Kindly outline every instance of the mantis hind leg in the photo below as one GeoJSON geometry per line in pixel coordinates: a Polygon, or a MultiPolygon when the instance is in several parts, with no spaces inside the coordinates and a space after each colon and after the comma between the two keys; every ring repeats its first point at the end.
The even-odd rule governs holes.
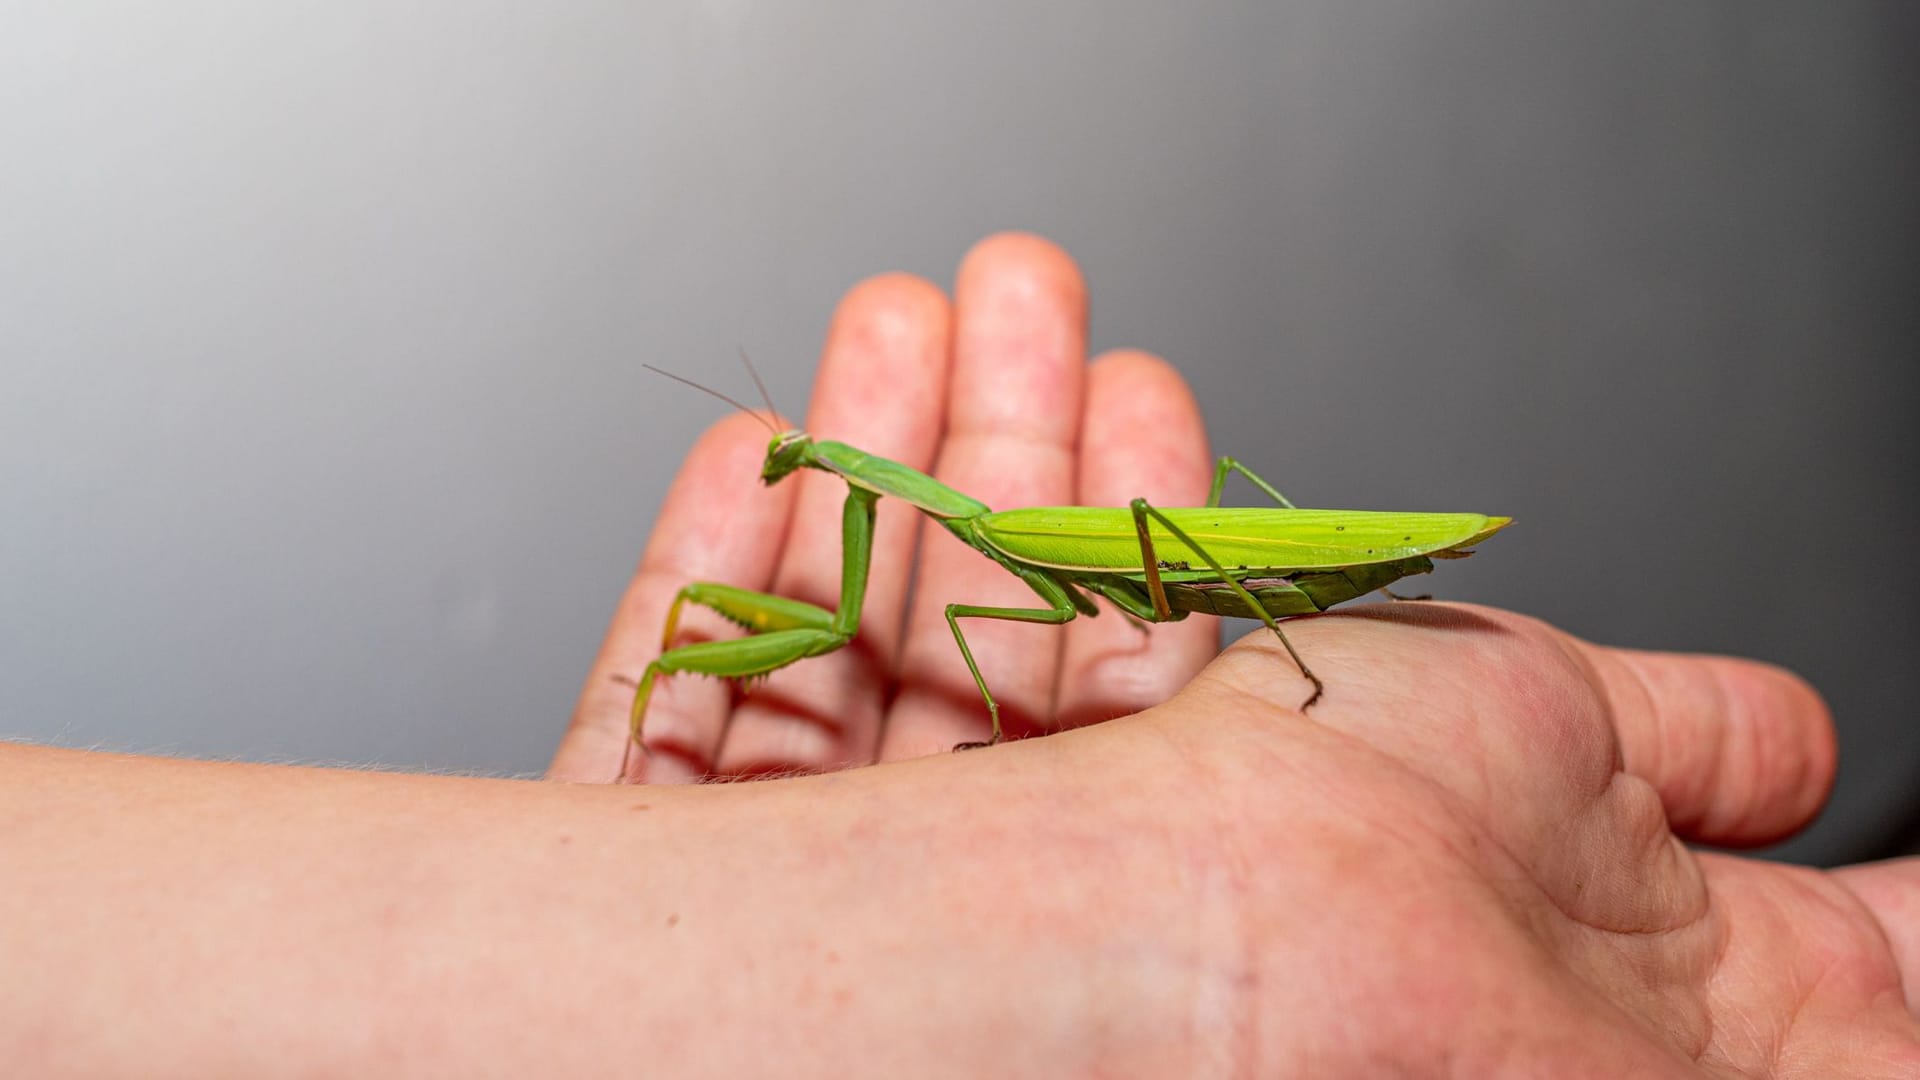
{"type": "MultiPolygon", "coordinates": [[[[1203,561],[1275,635],[1313,687],[1312,693],[1300,707],[1303,711],[1317,702],[1324,692],[1324,685],[1303,660],[1270,613],[1202,546],[1143,498],[1135,498],[1130,505],[1141,545],[1148,591],[1156,611],[1164,618],[1169,610],[1147,522],[1149,518],[1159,523],[1203,561]]],[[[1224,475],[1228,459],[1223,459],[1220,476],[1224,475]]]]}
{"type": "Polygon", "coordinates": [[[1295,505],[1273,486],[1233,457],[1223,455],[1218,461],[1206,507],[1217,507],[1229,472],[1237,472],[1272,498],[1283,508],[1296,509],[1295,505]]]}
{"type": "MultiPolygon", "coordinates": [[[[1283,508],[1292,509],[1298,508],[1272,485],[1235,458],[1223,455],[1218,462],[1206,506],[1215,508],[1219,505],[1225,482],[1230,472],[1237,472],[1264,492],[1283,508]]],[[[1431,594],[1416,596],[1402,596],[1382,587],[1381,592],[1391,600],[1400,601],[1431,600],[1431,594]]]]}

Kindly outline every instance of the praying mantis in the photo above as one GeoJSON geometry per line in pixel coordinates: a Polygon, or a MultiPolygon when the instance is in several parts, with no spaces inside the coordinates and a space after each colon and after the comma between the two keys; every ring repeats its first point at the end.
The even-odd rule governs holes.
{"type": "MultiPolygon", "coordinates": [[[[659,676],[687,672],[746,681],[846,646],[858,632],[871,561],[876,505],[882,496],[900,499],[1026,584],[1046,606],[1023,608],[949,603],[944,616],[988,711],[992,733],[985,742],[960,744],[958,750],[1001,742],[999,710],[960,627],[960,619],[981,618],[1056,625],[1099,613],[1091,597],[1099,596],[1139,624],[1180,621],[1192,614],[1256,618],[1272,631],[1313,688],[1301,710],[1320,700],[1325,688],[1281,630],[1277,619],[1320,612],[1434,567],[1432,560],[1467,557],[1474,545],[1511,524],[1511,518],[1469,513],[1406,513],[1298,508],[1267,481],[1230,456],[1219,458],[1205,507],[1161,509],[1138,497],[1125,508],[1049,507],[998,511],[906,465],[794,428],[782,430],[762,418],[773,433],[759,478],[770,486],[805,468],[834,474],[849,486],[842,514],[842,573],[838,609],[718,583],[694,582],[679,589],[664,622],[662,651],[635,684],[627,754],[639,747],[649,698],[659,676]],[[749,632],[741,638],[673,646],[681,611],[689,603],[710,609],[749,632]],[[1220,507],[1223,486],[1237,472],[1275,501],[1274,507],[1220,507]]],[[[756,417],[760,414],[709,388],[647,364],[649,369],[704,391],[756,417]]]]}

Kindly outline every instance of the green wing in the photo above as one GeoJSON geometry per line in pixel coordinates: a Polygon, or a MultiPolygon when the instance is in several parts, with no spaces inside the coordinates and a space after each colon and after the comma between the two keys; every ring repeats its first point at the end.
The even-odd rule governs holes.
{"type": "MultiPolygon", "coordinates": [[[[1235,507],[1227,508],[1173,508],[1162,511],[1224,567],[1284,571],[1341,568],[1435,554],[1470,545],[1505,527],[1512,519],[1476,514],[1387,512],[1235,507]]],[[[1141,568],[1140,541],[1130,510],[1119,508],[1052,507],[1019,509],[986,514],[975,521],[975,533],[985,542],[1019,562],[1067,570],[1122,573],[1141,568]]],[[[1156,522],[1149,522],[1156,557],[1164,563],[1189,563],[1194,570],[1204,569],[1204,560],[1156,522]]]]}

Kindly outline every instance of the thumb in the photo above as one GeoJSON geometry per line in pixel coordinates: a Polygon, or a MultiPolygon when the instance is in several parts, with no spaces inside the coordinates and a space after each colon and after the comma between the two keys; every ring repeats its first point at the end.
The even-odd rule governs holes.
{"type": "Polygon", "coordinates": [[[1627,770],[1649,781],[1658,790],[1673,831],[1686,839],[1726,846],[1754,846],[1778,840],[1804,827],[1824,802],[1834,779],[1837,751],[1832,721],[1821,698],[1805,681],[1781,668],[1748,660],[1593,647],[1593,659],[1611,704],[1627,770]]]}

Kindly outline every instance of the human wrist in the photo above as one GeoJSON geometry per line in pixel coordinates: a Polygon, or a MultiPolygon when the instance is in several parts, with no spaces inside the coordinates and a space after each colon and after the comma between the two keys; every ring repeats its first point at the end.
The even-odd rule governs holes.
{"type": "MultiPolygon", "coordinates": [[[[957,930],[969,969],[982,981],[958,996],[969,1002],[1003,999],[1010,1014],[988,1023],[979,1034],[987,1046],[1035,1050],[1012,1060],[1051,1061],[1052,1074],[1187,1074],[1202,1063],[1240,1060],[1255,1007],[1246,973],[1246,891],[1230,864],[1237,858],[1203,810],[1209,794],[1191,762],[1165,753],[1167,742],[1134,720],[926,765],[953,768],[946,786],[915,782],[914,812],[931,816],[909,823],[901,840],[911,847],[915,831],[941,838],[940,872],[950,880],[949,912],[921,923],[930,930],[957,930]]],[[[1005,1055],[981,1061],[981,1068],[1006,1069],[1005,1055]]]]}

